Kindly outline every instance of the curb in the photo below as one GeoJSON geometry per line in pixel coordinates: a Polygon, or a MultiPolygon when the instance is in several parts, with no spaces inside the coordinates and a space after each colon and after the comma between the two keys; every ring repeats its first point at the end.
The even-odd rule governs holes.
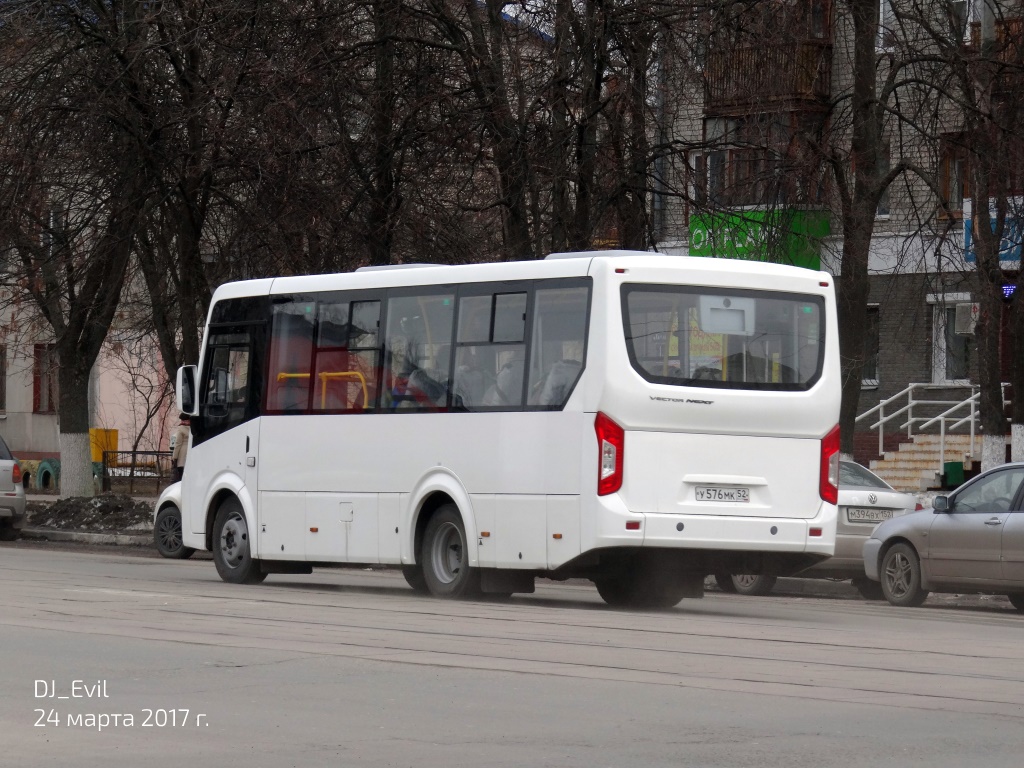
{"type": "Polygon", "coordinates": [[[94,544],[129,546],[153,546],[153,538],[151,533],[141,534],[107,533],[91,533],[44,528],[22,528],[21,533],[22,537],[53,541],[72,542],[94,544]]]}

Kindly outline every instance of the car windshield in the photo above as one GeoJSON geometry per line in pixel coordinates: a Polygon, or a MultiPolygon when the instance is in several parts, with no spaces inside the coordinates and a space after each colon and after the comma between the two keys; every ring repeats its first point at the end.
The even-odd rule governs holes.
{"type": "Polygon", "coordinates": [[[854,462],[840,462],[840,468],[839,487],[874,488],[886,490],[893,490],[884,481],[865,468],[854,462]]]}
{"type": "Polygon", "coordinates": [[[1,437],[0,439],[0,461],[9,461],[13,459],[13,457],[8,448],[8,447],[1,437]]]}

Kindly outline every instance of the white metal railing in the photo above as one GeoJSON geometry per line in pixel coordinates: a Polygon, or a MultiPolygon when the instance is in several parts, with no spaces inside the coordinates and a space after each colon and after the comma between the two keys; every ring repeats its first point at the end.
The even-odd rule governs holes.
{"type": "Polygon", "coordinates": [[[855,419],[859,422],[877,412],[879,419],[868,428],[877,429],[879,434],[879,456],[884,455],[884,430],[887,423],[906,414],[906,419],[897,429],[906,429],[908,438],[912,437],[915,423],[926,421],[930,417],[914,417],[913,412],[915,405],[919,407],[959,406],[964,400],[939,400],[915,397],[915,393],[926,390],[943,389],[960,389],[969,388],[974,395],[974,385],[955,385],[936,387],[936,385],[920,383],[912,383],[898,393],[882,401],[876,406],[866,411],[855,419]],[[887,408],[903,398],[907,400],[906,404],[891,413],[886,413],[887,408]]]}
{"type": "MultiPolygon", "coordinates": [[[[946,411],[926,421],[920,425],[919,429],[923,430],[937,422],[940,424],[940,449],[938,470],[940,474],[945,471],[945,438],[947,430],[954,430],[960,428],[965,422],[969,422],[970,428],[970,456],[975,456],[975,440],[977,416],[977,405],[980,400],[980,392],[975,392],[971,397],[955,405],[946,411]],[[947,426],[947,421],[953,418],[953,413],[965,407],[969,409],[968,414],[947,426]]],[[[1004,394],[1008,383],[1002,382],[1001,387],[1001,396],[1004,409],[1009,403],[1004,394]]]]}
{"type": "MultiPolygon", "coordinates": [[[[943,385],[912,383],[903,390],[856,417],[858,422],[878,412],[878,419],[868,429],[879,429],[879,456],[884,455],[884,434],[885,424],[905,414],[907,419],[899,426],[899,430],[906,429],[908,438],[912,437],[915,429],[919,432],[935,424],[939,423],[940,447],[938,473],[945,472],[945,435],[949,432],[969,424],[970,444],[970,456],[974,455],[978,416],[977,405],[981,398],[976,385],[969,384],[957,385],[943,385]],[[915,397],[915,393],[924,390],[945,389],[971,389],[971,396],[961,400],[945,400],[915,397]],[[940,407],[944,405],[952,406],[937,416],[914,416],[914,407],[940,407]],[[887,407],[904,398],[908,400],[906,404],[891,413],[886,413],[887,407]],[[953,415],[965,408],[969,411],[962,418],[953,415]]],[[[1009,404],[1004,395],[1008,383],[1001,383],[1004,405],[1009,404]]]]}

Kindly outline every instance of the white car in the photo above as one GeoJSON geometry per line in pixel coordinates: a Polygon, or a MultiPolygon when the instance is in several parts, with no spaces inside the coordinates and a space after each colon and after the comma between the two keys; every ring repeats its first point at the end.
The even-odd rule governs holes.
{"type": "MultiPolygon", "coordinates": [[[[834,556],[799,573],[800,578],[852,579],[853,585],[865,599],[884,599],[879,582],[867,578],[864,571],[863,546],[879,523],[919,510],[923,507],[914,495],[897,491],[863,466],[851,461],[841,461],[838,498],[839,512],[834,556]]],[[[751,595],[765,595],[771,591],[777,580],[775,576],[715,574],[715,581],[723,591],[751,595]]]]}
{"type": "Polygon", "coordinates": [[[154,541],[157,549],[162,556],[175,559],[186,559],[192,556],[196,550],[183,545],[183,533],[181,509],[181,483],[172,483],[162,492],[155,505],[154,518],[154,541]]]}

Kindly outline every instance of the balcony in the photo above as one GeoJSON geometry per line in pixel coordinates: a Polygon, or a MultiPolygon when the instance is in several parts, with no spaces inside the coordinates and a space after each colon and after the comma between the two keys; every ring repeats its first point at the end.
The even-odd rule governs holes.
{"type": "Polygon", "coordinates": [[[750,45],[710,53],[705,71],[706,111],[710,113],[739,113],[768,110],[824,107],[830,98],[831,45],[824,41],[808,40],[798,42],[750,45]]]}
{"type": "MultiPolygon", "coordinates": [[[[995,23],[995,36],[989,59],[994,79],[993,84],[994,95],[1003,98],[1018,98],[1020,89],[1024,87],[1024,17],[997,19],[995,23]]],[[[975,21],[971,26],[968,53],[975,56],[981,62],[981,24],[975,21]]]]}

